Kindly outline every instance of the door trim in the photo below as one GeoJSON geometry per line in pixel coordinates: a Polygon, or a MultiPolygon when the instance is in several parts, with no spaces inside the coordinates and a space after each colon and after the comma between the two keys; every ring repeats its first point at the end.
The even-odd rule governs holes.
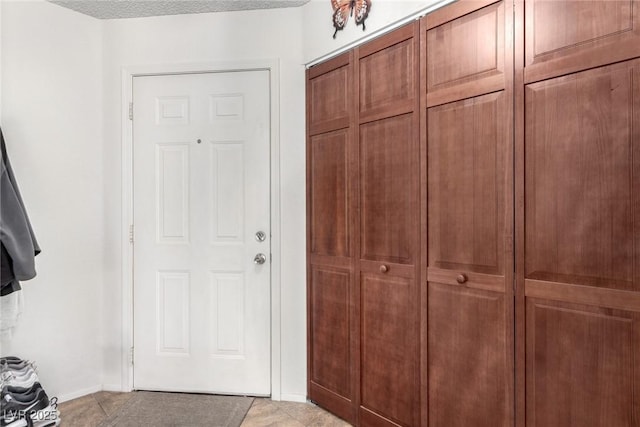
{"type": "Polygon", "coordinates": [[[129,238],[130,226],[133,222],[133,131],[132,122],[129,118],[129,106],[133,96],[133,78],[141,76],[265,70],[269,71],[270,109],[270,200],[271,251],[272,258],[270,284],[271,296],[271,399],[281,400],[281,272],[280,181],[279,76],[279,60],[238,61],[229,61],[209,63],[145,65],[128,66],[122,69],[121,78],[121,146],[122,210],[121,214],[122,276],[122,331],[121,376],[122,391],[133,391],[133,368],[132,363],[133,329],[133,247],[129,238]]]}

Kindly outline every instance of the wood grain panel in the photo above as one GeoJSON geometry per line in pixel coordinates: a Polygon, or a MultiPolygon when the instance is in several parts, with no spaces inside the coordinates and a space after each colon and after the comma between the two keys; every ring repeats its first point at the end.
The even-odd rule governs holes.
{"type": "Polygon", "coordinates": [[[359,260],[359,269],[361,272],[380,273],[382,272],[386,275],[391,275],[395,277],[414,278],[416,273],[415,265],[398,264],[386,262],[359,260]]]}
{"type": "Polygon", "coordinates": [[[418,169],[415,164],[417,148],[414,139],[415,132],[412,114],[407,114],[370,123],[360,126],[360,162],[361,222],[361,254],[363,259],[378,260],[408,264],[413,263],[416,244],[417,192],[415,185],[415,177],[418,169]]]}
{"type": "Polygon", "coordinates": [[[443,24],[468,14],[497,2],[496,0],[458,0],[443,7],[437,9],[429,13],[421,19],[422,23],[427,31],[428,30],[437,27],[443,24]]]}
{"type": "Polygon", "coordinates": [[[349,70],[349,65],[347,64],[340,67],[317,76],[308,80],[308,127],[311,135],[324,131],[345,127],[349,126],[349,118],[351,113],[348,94],[350,91],[349,83],[350,79],[349,70]]]}
{"type": "Polygon", "coordinates": [[[503,92],[499,92],[428,109],[428,186],[429,266],[450,269],[458,269],[488,274],[502,274],[504,261],[505,188],[506,168],[511,166],[507,160],[505,112],[504,108],[506,101],[503,92]]]}
{"type": "Polygon", "coordinates": [[[639,314],[629,312],[528,298],[526,309],[527,383],[526,412],[527,426],[561,427],[574,426],[600,427],[637,425],[640,405],[640,373],[638,369],[640,342],[639,314]]]}
{"type": "Polygon", "coordinates": [[[346,129],[310,137],[309,146],[310,190],[311,234],[311,254],[345,256],[350,256],[349,237],[348,181],[348,158],[347,149],[348,133],[346,129]]]}
{"type": "Polygon", "coordinates": [[[571,1],[516,0],[515,52],[516,110],[516,268],[518,272],[516,298],[516,389],[517,427],[596,426],[637,426],[640,420],[638,358],[640,339],[637,322],[640,305],[638,255],[640,233],[636,224],[640,210],[639,187],[640,164],[638,158],[640,119],[638,61],[628,61],[640,56],[639,5],[638,0],[571,1]]]}
{"type": "Polygon", "coordinates": [[[359,367],[359,327],[357,305],[357,284],[354,274],[355,254],[360,253],[357,249],[356,222],[357,191],[355,175],[357,171],[357,146],[355,139],[357,108],[357,90],[354,86],[354,53],[351,51],[308,69],[306,86],[307,106],[306,112],[307,134],[306,146],[307,244],[307,366],[308,396],[319,405],[352,423],[357,423],[359,367]]]}
{"type": "Polygon", "coordinates": [[[408,426],[416,425],[417,421],[418,375],[417,352],[417,314],[414,310],[414,282],[410,279],[363,273],[361,277],[361,405],[371,411],[401,425],[408,426]]]}
{"type": "Polygon", "coordinates": [[[504,293],[506,291],[505,286],[505,276],[490,275],[472,272],[442,269],[432,267],[428,267],[427,280],[430,282],[436,282],[460,287],[464,287],[504,293]],[[462,277],[462,283],[460,283],[462,277]]]}
{"type": "Polygon", "coordinates": [[[509,335],[511,319],[507,317],[504,294],[473,290],[430,282],[428,286],[428,379],[429,425],[453,427],[496,427],[510,425],[510,415],[511,389],[509,385],[510,377],[506,372],[512,367],[508,360],[511,354],[509,335]]]}
{"type": "Polygon", "coordinates": [[[639,122],[640,96],[638,88],[640,61],[632,61],[529,85],[525,88],[525,165],[526,207],[525,222],[526,278],[554,282],[572,283],[626,290],[640,290],[640,282],[634,279],[634,264],[638,266],[638,214],[640,207],[640,144],[639,122]]]}
{"type": "Polygon", "coordinates": [[[513,232],[513,147],[513,47],[511,37],[513,29],[513,3],[500,1],[459,0],[421,19],[421,59],[422,63],[421,98],[421,129],[423,133],[426,167],[424,202],[426,213],[422,230],[427,256],[422,262],[422,272],[427,275],[427,282],[421,289],[421,426],[513,426],[514,419],[513,232]]]}
{"type": "Polygon", "coordinates": [[[350,272],[323,268],[316,266],[311,266],[310,293],[311,308],[310,318],[311,326],[311,381],[343,397],[352,398],[350,366],[350,272]]]}
{"type": "Polygon", "coordinates": [[[315,404],[323,408],[329,412],[339,417],[353,425],[357,425],[357,408],[354,409],[354,402],[339,395],[309,380],[308,389],[308,399],[315,404]]]}
{"type": "MultiPolygon", "coordinates": [[[[427,89],[428,97],[432,93],[446,88],[472,82],[477,86],[478,82],[504,73],[504,2],[498,2],[438,26],[427,31],[426,39],[427,77],[427,89]]],[[[504,87],[504,82],[499,80],[498,90],[504,87]]]]}
{"type": "Polygon", "coordinates": [[[530,41],[530,48],[527,52],[527,60],[530,65],[536,57],[559,50],[573,47],[599,39],[629,31],[633,29],[632,13],[632,1],[628,0],[618,1],[573,1],[555,2],[535,0],[527,2],[527,10],[533,13],[532,19],[533,23],[534,36],[530,41]],[[542,25],[555,24],[545,28],[542,32],[542,25]]]}
{"type": "Polygon", "coordinates": [[[536,79],[553,77],[570,72],[574,72],[634,57],[640,55],[640,22],[637,0],[579,1],[561,1],[531,0],[525,2],[526,30],[525,41],[526,83],[536,79]]]}
{"type": "MultiPolygon", "coordinates": [[[[336,267],[341,268],[347,268],[347,269],[352,267],[352,259],[345,257],[337,257],[329,255],[317,255],[309,253],[308,252],[307,257],[308,264],[320,265],[336,267]]],[[[309,242],[311,240],[308,238],[309,242]]]]}
{"type": "Polygon", "coordinates": [[[359,84],[360,116],[361,122],[369,120],[374,116],[379,117],[408,112],[413,110],[413,105],[416,95],[417,80],[414,38],[410,38],[363,57],[359,60],[359,84]]]}
{"type": "Polygon", "coordinates": [[[561,284],[536,280],[526,280],[525,281],[525,297],[541,298],[558,301],[570,302],[609,308],[640,312],[640,293],[638,292],[601,288],[590,286],[567,284],[561,284]]]}

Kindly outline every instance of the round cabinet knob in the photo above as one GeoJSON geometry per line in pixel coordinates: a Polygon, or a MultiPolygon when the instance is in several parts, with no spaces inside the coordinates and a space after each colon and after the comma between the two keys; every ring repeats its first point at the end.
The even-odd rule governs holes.
{"type": "Polygon", "coordinates": [[[464,274],[459,274],[456,279],[458,283],[462,284],[466,282],[468,279],[468,277],[464,274]]]}
{"type": "Polygon", "coordinates": [[[382,264],[379,268],[379,269],[381,273],[385,273],[388,272],[389,268],[387,265],[382,264]]]}

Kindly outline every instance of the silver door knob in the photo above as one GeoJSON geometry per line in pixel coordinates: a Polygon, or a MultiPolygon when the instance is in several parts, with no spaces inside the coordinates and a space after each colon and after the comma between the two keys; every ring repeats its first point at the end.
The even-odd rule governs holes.
{"type": "Polygon", "coordinates": [[[258,253],[254,258],[254,263],[257,264],[264,264],[266,261],[266,255],[262,253],[258,253]]]}

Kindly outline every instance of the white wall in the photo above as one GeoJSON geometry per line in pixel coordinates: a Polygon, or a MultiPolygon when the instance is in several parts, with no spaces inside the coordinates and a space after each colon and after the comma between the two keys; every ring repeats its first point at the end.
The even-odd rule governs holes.
{"type": "Polygon", "coordinates": [[[15,354],[38,361],[44,385],[51,394],[70,397],[100,388],[119,389],[125,386],[121,377],[122,320],[122,283],[121,194],[121,73],[122,67],[155,64],[205,63],[240,60],[280,59],[281,228],[282,398],[297,399],[306,396],[306,339],[304,63],[334,51],[432,4],[436,1],[375,0],[365,33],[351,21],[333,40],[330,1],[315,0],[301,8],[100,21],[40,0],[0,0],[0,121],[8,141],[8,149],[43,252],[37,259],[38,277],[25,284],[26,311],[13,341],[2,343],[1,354],[15,354]]]}
{"type": "Polygon", "coordinates": [[[102,134],[101,121],[102,99],[101,22],[44,1],[3,1],[1,19],[1,75],[2,113],[0,119],[7,143],[8,152],[35,232],[43,251],[36,259],[38,277],[24,283],[25,311],[12,340],[3,342],[1,352],[35,360],[40,368],[40,378],[48,394],[62,398],[97,389],[101,386],[102,356],[100,341],[100,300],[103,287],[103,269],[102,134]]]}
{"type": "Polygon", "coordinates": [[[369,16],[365,21],[366,31],[363,30],[361,25],[356,26],[353,17],[350,17],[344,29],[338,32],[334,40],[332,36],[335,30],[332,23],[333,8],[328,0],[312,0],[302,7],[303,13],[302,39],[304,52],[303,61],[307,63],[337,50],[346,45],[355,43],[371,34],[381,30],[398,21],[440,3],[443,0],[373,0],[369,16]]]}
{"type": "Polygon", "coordinates": [[[281,377],[282,398],[300,399],[306,396],[306,295],[305,256],[305,186],[304,69],[302,62],[301,26],[302,20],[300,7],[265,11],[233,12],[209,14],[185,15],[107,21],[105,25],[104,44],[105,82],[104,88],[105,122],[104,145],[104,182],[106,243],[105,250],[106,267],[103,324],[105,336],[105,386],[109,389],[118,389],[122,386],[120,357],[122,333],[121,314],[121,193],[121,71],[123,67],[154,64],[200,63],[241,60],[280,59],[280,65],[281,233],[282,372],[281,377]]]}

